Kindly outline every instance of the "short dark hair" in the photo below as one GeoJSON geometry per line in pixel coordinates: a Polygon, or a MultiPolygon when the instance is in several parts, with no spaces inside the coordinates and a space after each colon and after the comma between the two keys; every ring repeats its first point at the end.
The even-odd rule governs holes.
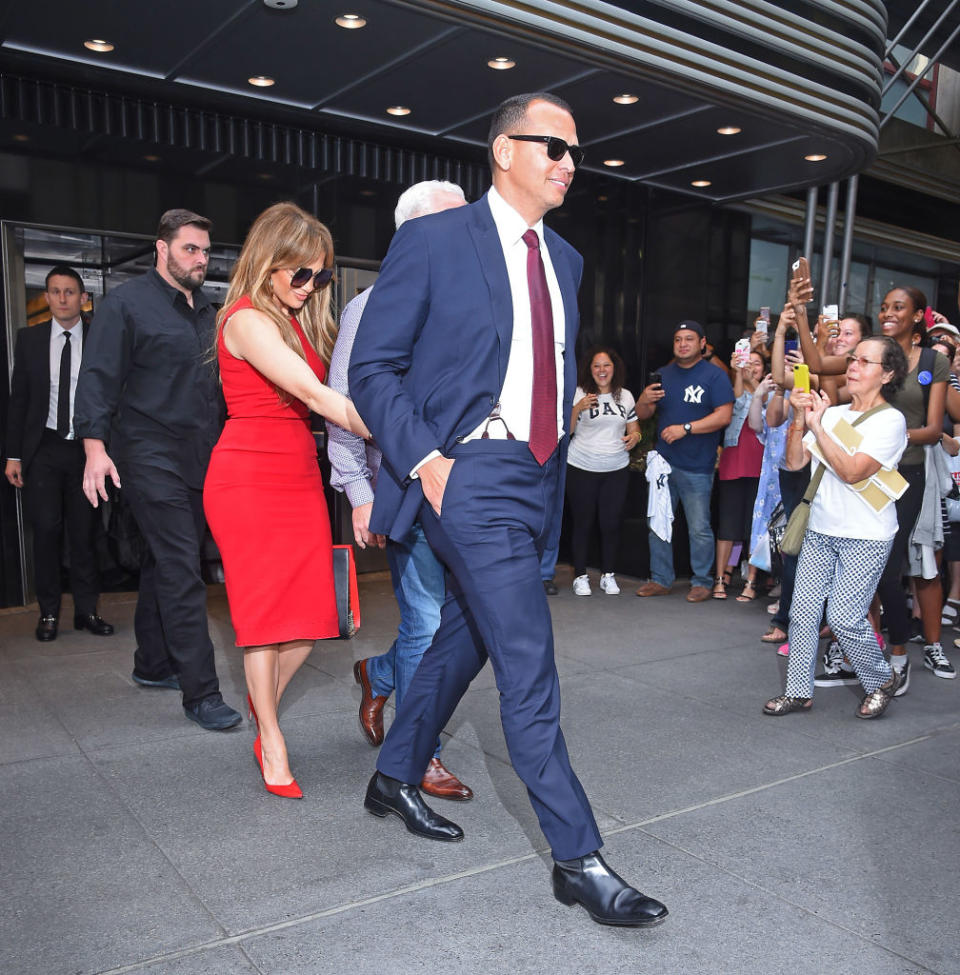
{"type": "Polygon", "coordinates": [[[592,394],[600,393],[592,374],[592,364],[597,355],[606,354],[611,360],[614,370],[611,382],[611,391],[616,401],[619,402],[619,394],[626,381],[626,369],[623,359],[616,350],[611,347],[603,345],[596,345],[589,348],[580,359],[578,369],[578,384],[585,393],[592,394]]]}
{"type": "Polygon", "coordinates": [[[156,236],[156,240],[162,240],[169,245],[182,227],[192,225],[209,232],[212,227],[212,223],[209,219],[189,210],[181,208],[174,208],[163,213],[159,222],[156,236]]]}
{"type": "Polygon", "coordinates": [[[81,292],[87,291],[80,275],[76,270],[69,266],[64,264],[54,266],[46,275],[45,280],[45,290],[49,291],[49,287],[50,279],[54,276],[62,276],[72,278],[78,286],[81,292]]]}
{"type": "Polygon", "coordinates": [[[892,396],[902,388],[905,379],[909,368],[905,354],[899,343],[890,336],[880,335],[873,335],[860,340],[864,342],[878,343],[882,348],[881,359],[881,370],[893,374],[891,380],[880,387],[884,399],[889,401],[892,396]]]}
{"type": "Polygon", "coordinates": [[[501,103],[492,116],[487,140],[488,150],[488,159],[492,172],[494,168],[493,145],[499,135],[514,132],[522,126],[531,103],[535,101],[543,101],[558,107],[572,116],[572,109],[562,98],[549,92],[535,92],[512,96],[501,103]]]}
{"type": "Polygon", "coordinates": [[[873,333],[870,321],[866,316],[860,313],[849,313],[841,315],[841,320],[846,319],[850,319],[855,321],[859,324],[861,340],[871,337],[873,333]]]}

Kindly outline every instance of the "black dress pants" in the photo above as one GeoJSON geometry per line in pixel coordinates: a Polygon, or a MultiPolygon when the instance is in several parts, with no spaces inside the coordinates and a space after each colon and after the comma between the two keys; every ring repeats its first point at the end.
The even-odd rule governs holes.
{"type": "Polygon", "coordinates": [[[185,707],[219,691],[212,643],[208,632],[206,587],[201,576],[201,550],[205,529],[201,489],[188,486],[178,475],[163,469],[127,463],[120,468],[121,480],[135,518],[146,543],[147,551],[140,573],[140,585],[135,617],[136,648],[134,668],[139,676],[155,681],[178,673],[185,707]]]}
{"type": "Polygon", "coordinates": [[[600,530],[600,568],[602,573],[614,573],[620,534],[622,514],[629,485],[629,471],[627,467],[607,472],[594,472],[568,465],[566,476],[566,492],[570,505],[573,523],[572,550],[575,577],[586,573],[590,534],[596,520],[600,530]]]}
{"type": "Polygon", "coordinates": [[[85,457],[82,441],[62,439],[55,431],[47,429],[24,477],[23,501],[25,514],[33,528],[34,583],[41,614],[59,617],[61,598],[62,537],[65,529],[69,546],[70,584],[77,616],[95,614],[99,591],[99,579],[94,548],[96,512],[83,494],[82,481],[85,457]]]}
{"type": "MultiPolygon", "coordinates": [[[[781,593],[778,609],[770,623],[787,633],[789,625],[790,614],[798,556],[782,553],[781,593]]],[[[788,519],[803,497],[810,482],[810,464],[797,471],[781,469],[779,473],[779,481],[784,512],[788,519]]]]}

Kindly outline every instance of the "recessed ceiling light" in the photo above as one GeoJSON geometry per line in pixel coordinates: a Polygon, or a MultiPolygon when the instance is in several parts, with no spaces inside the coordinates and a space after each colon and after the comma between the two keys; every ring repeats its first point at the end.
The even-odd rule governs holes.
{"type": "Polygon", "coordinates": [[[825,154],[816,153],[812,154],[804,155],[804,160],[812,162],[817,162],[825,160],[828,156],[825,154]]]}
{"type": "Polygon", "coordinates": [[[260,75],[249,77],[248,79],[248,83],[253,86],[260,87],[268,87],[272,86],[276,83],[274,79],[268,76],[260,75]]]}
{"type": "Polygon", "coordinates": [[[30,136],[26,134],[22,133],[17,133],[12,136],[13,141],[24,143],[30,141],[30,136]]]}
{"type": "Polygon", "coordinates": [[[143,156],[143,160],[150,162],[159,162],[161,157],[155,154],[147,154],[143,156]]]}
{"type": "Polygon", "coordinates": [[[497,57],[487,61],[488,67],[495,70],[508,70],[516,66],[516,62],[506,57],[497,57]]]}
{"type": "Polygon", "coordinates": [[[691,185],[698,188],[703,188],[712,185],[711,181],[707,180],[696,180],[691,182],[691,185]]]}
{"type": "Polygon", "coordinates": [[[110,52],[115,49],[115,45],[107,40],[101,39],[88,39],[83,42],[83,46],[90,50],[102,53],[110,52]]]}
{"type": "Polygon", "coordinates": [[[724,126],[716,130],[718,134],[724,135],[726,136],[739,134],[741,132],[741,128],[734,126],[724,126]]]}
{"type": "Polygon", "coordinates": [[[640,97],[632,94],[623,93],[616,96],[612,99],[615,103],[623,105],[628,105],[636,103],[640,97]]]}
{"type": "Polygon", "coordinates": [[[603,161],[603,165],[610,167],[619,167],[624,165],[624,160],[620,159],[608,159],[603,161]]]}
{"type": "Polygon", "coordinates": [[[366,26],[367,21],[363,17],[358,14],[350,13],[340,15],[335,19],[335,23],[339,26],[346,29],[358,29],[366,26]]]}
{"type": "Polygon", "coordinates": [[[386,109],[387,113],[396,116],[405,116],[411,114],[411,108],[404,106],[397,105],[395,106],[391,106],[386,109]]]}

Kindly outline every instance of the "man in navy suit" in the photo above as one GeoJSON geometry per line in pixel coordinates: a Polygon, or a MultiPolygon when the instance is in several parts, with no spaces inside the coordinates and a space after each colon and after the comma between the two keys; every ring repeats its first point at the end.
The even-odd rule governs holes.
{"type": "Polygon", "coordinates": [[[416,673],[382,747],[364,806],[375,815],[397,814],[412,833],[438,840],[462,840],[463,830],[427,807],[416,787],[434,751],[438,735],[489,655],[500,693],[502,724],[512,762],[525,785],[554,857],[553,892],[565,904],[581,903],[599,923],[636,926],[655,923],[667,915],[666,907],[629,886],[605,864],[598,851],[602,841],[588,801],[570,764],[559,722],[560,699],[550,615],[540,573],[540,557],[561,512],[567,424],[575,385],[576,295],[582,271],[581,256],[542,223],[543,214],[561,205],[582,156],[570,107],[554,95],[541,93],[513,97],[496,109],[488,139],[493,187],[478,203],[405,223],[395,236],[361,320],[348,374],[353,398],[384,454],[369,530],[400,540],[418,517],[432,547],[447,568],[447,592],[439,628],[416,673]]]}
{"type": "Polygon", "coordinates": [[[11,484],[23,490],[24,511],[33,528],[34,584],[41,614],[35,633],[39,641],[50,641],[57,637],[61,599],[61,546],[64,527],[69,541],[70,581],[74,602],[74,626],[102,636],[113,634],[113,627],[96,615],[99,581],[94,548],[95,513],[82,493],[82,480],[85,456],[82,442],[73,432],[73,405],[80,366],[89,327],[82,319],[81,310],[88,297],[79,274],[72,267],[57,265],[46,275],[45,294],[52,316],[51,321],[18,330],[8,410],[5,475],[11,484]]]}

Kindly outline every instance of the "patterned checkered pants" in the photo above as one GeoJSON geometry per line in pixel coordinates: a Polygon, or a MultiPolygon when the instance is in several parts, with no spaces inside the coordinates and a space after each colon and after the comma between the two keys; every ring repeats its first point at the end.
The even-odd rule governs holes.
{"type": "Polygon", "coordinates": [[[890,680],[891,670],[880,649],[866,614],[885,566],[892,542],[835,537],[808,530],[804,538],[797,567],[788,634],[790,648],[785,695],[810,699],[813,695],[815,669],[821,620],[825,600],[827,622],[865,690],[871,692],[890,680]]]}

